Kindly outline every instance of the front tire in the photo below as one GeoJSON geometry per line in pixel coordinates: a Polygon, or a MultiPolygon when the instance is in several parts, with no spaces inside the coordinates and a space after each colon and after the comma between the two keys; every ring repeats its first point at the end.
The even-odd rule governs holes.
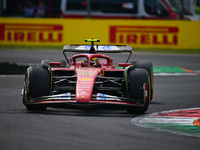
{"type": "Polygon", "coordinates": [[[136,100],[138,100],[141,104],[143,106],[128,106],[127,108],[127,112],[130,113],[143,113],[147,111],[149,106],[150,99],[149,88],[149,80],[148,73],[146,70],[137,68],[132,68],[134,69],[129,70],[127,75],[126,86],[129,89],[126,89],[126,97],[136,100]]]}
{"type": "Polygon", "coordinates": [[[153,71],[153,64],[151,62],[139,61],[131,61],[131,65],[135,66],[134,67],[134,68],[138,68],[145,69],[148,73],[150,80],[150,101],[152,101],[153,97],[153,90],[154,86],[153,71]]]}
{"type": "Polygon", "coordinates": [[[42,96],[46,96],[50,94],[51,80],[51,76],[48,68],[46,68],[42,66],[33,66],[28,68],[25,76],[25,80],[23,98],[23,103],[28,110],[46,110],[47,106],[42,104],[29,104],[28,102],[33,98],[34,98],[42,96]]]}

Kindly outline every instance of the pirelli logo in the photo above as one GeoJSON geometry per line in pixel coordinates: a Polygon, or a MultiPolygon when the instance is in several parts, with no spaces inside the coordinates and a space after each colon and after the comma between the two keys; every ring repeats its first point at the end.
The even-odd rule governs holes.
{"type": "Polygon", "coordinates": [[[115,43],[121,43],[139,45],[175,45],[173,46],[178,45],[178,38],[179,28],[177,27],[170,27],[152,26],[110,26],[110,35],[109,42],[114,44],[115,43]]]}
{"type": "Polygon", "coordinates": [[[57,43],[62,42],[63,38],[63,33],[62,35],[63,27],[62,25],[55,25],[37,24],[14,24],[1,24],[0,22],[0,41],[11,42],[22,42],[45,43],[49,42],[53,43],[57,43]]]}

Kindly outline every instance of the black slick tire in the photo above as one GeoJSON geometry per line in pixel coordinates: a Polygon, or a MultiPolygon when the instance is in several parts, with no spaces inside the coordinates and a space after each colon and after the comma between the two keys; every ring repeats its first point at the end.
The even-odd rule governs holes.
{"type": "Polygon", "coordinates": [[[25,81],[23,97],[23,103],[28,110],[46,110],[47,106],[43,104],[29,104],[30,99],[42,96],[47,96],[50,94],[51,80],[51,76],[49,71],[48,68],[41,66],[32,66],[27,69],[27,72],[25,76],[25,81]]]}
{"type": "Polygon", "coordinates": [[[148,73],[150,80],[150,101],[152,101],[153,97],[153,92],[154,84],[153,69],[153,64],[151,62],[141,61],[131,61],[131,65],[135,66],[134,67],[134,68],[138,68],[145,69],[148,73]]]}
{"type": "Polygon", "coordinates": [[[126,83],[128,88],[127,90],[126,88],[126,97],[136,100],[142,104],[141,106],[128,106],[127,108],[127,112],[130,113],[138,113],[140,114],[146,112],[148,109],[150,100],[149,87],[149,78],[147,70],[136,68],[133,69],[129,70],[127,76],[128,74],[128,83],[126,83]]]}

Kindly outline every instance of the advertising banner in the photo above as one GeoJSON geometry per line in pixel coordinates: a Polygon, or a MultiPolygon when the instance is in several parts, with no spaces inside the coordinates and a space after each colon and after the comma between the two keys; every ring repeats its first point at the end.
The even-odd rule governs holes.
{"type": "Polygon", "coordinates": [[[0,45],[44,46],[63,46],[69,44],[85,44],[84,40],[88,38],[97,38],[101,40],[101,44],[124,45],[129,45],[134,48],[157,49],[200,49],[200,44],[199,40],[200,32],[200,22],[188,21],[172,21],[144,20],[113,20],[91,19],[49,19],[45,18],[41,19],[32,18],[34,19],[20,18],[0,18],[0,45]]]}

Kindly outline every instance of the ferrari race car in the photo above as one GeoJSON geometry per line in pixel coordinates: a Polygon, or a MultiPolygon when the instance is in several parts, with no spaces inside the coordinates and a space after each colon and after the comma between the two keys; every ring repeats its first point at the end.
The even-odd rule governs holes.
{"type": "Polygon", "coordinates": [[[124,45],[94,45],[94,42],[101,42],[97,39],[87,39],[86,42],[91,42],[91,45],[68,45],[64,46],[63,53],[67,61],[51,61],[47,59],[43,60],[40,65],[32,66],[29,67],[26,72],[23,92],[23,103],[28,110],[45,110],[49,106],[55,107],[72,106],[84,107],[85,108],[89,107],[113,105],[125,107],[128,113],[144,113],[148,108],[149,104],[153,97],[153,66],[151,62],[146,62],[130,61],[132,62],[127,64],[132,53],[132,47],[124,45]],[[122,52],[129,52],[130,54],[126,62],[126,63],[119,63],[119,67],[115,67],[112,59],[106,55],[100,54],[101,53],[119,53],[122,52]],[[80,54],[75,55],[71,58],[67,56],[67,52],[82,52],[80,54]]]}

